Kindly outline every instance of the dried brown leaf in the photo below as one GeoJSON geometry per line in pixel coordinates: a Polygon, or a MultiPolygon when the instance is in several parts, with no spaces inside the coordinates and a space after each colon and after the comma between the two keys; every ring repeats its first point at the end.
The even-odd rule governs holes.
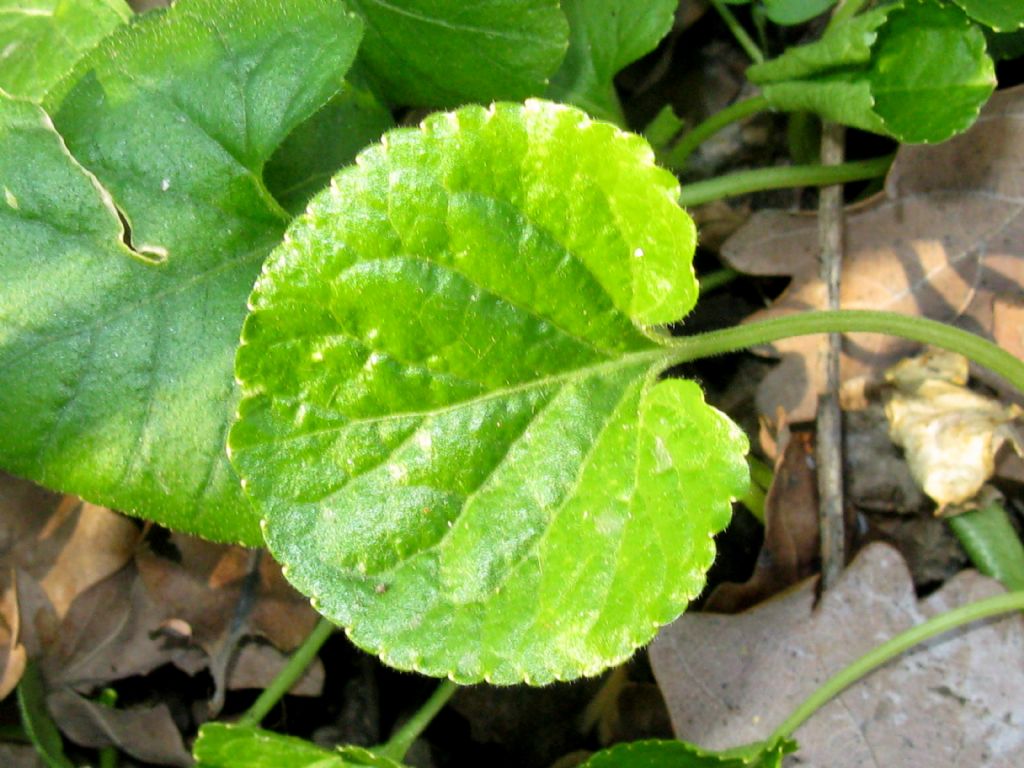
{"type": "MultiPolygon", "coordinates": [[[[848,212],[846,249],[842,276],[841,305],[845,308],[878,309],[923,316],[955,324],[993,339],[1009,348],[1021,346],[1020,304],[1024,289],[1024,86],[996,93],[970,131],[938,146],[902,146],[886,182],[886,195],[848,212]]],[[[751,317],[757,319],[825,307],[825,289],[818,277],[817,223],[814,216],[769,211],[758,213],[723,246],[722,255],[731,266],[748,274],[792,276],[792,282],[772,307],[751,317]]],[[[812,418],[821,384],[816,361],[822,340],[816,336],[782,341],[773,346],[784,360],[764,381],[758,393],[758,410],[769,416],[781,405],[795,422],[812,418]]],[[[842,365],[842,377],[875,376],[914,349],[913,343],[878,335],[849,335],[846,341],[842,365]]]]}
{"type": "MultiPolygon", "coordinates": [[[[809,580],[790,592],[738,615],[688,614],[662,632],[649,651],[652,665],[668,704],[677,736],[715,750],[763,739],[824,680],[888,638],[943,611],[1001,592],[999,584],[972,571],[962,572],[929,598],[917,601],[907,568],[896,549],[875,543],[863,550],[815,609],[816,580],[809,580]]],[[[1024,688],[1024,618],[1017,615],[968,626],[915,648],[858,682],[816,712],[797,732],[800,765],[824,768],[851,768],[863,766],[928,766],[932,768],[961,768],[968,765],[1001,768],[1017,767],[1024,744],[1024,715],[1019,694],[1024,688]]]]}
{"type": "Polygon", "coordinates": [[[812,575],[816,570],[820,557],[817,478],[814,459],[814,435],[808,432],[797,432],[790,435],[775,466],[772,484],[765,499],[765,538],[751,578],[746,583],[723,583],[712,592],[704,606],[704,610],[720,613],[732,613],[743,610],[812,575]]]}

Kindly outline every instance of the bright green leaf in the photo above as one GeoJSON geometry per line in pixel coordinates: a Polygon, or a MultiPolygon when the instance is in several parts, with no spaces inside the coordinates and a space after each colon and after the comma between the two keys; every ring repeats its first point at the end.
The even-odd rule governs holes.
{"type": "Polygon", "coordinates": [[[1020,0],[953,0],[970,17],[997,32],[1010,32],[1024,27],[1024,3],[1020,0]]]}
{"type": "Polygon", "coordinates": [[[61,735],[46,705],[46,691],[44,682],[35,662],[29,660],[17,689],[17,699],[23,727],[38,754],[49,768],[75,768],[65,754],[61,735]]]}
{"type": "Polygon", "coordinates": [[[359,151],[379,139],[383,132],[395,126],[391,114],[367,90],[346,82],[341,92],[315,114],[295,129],[273,155],[265,167],[264,176],[269,191],[292,215],[301,212],[312,196],[325,186],[339,169],[352,162],[359,151]]]}
{"type": "Polygon", "coordinates": [[[686,742],[665,740],[652,740],[621,744],[594,754],[579,768],[780,768],[783,756],[796,750],[795,743],[787,740],[771,747],[761,744],[755,744],[748,748],[718,752],[707,751],[686,742]]]}
{"type": "Polygon", "coordinates": [[[613,83],[614,76],[623,68],[655,48],[672,27],[678,0],[657,0],[640,4],[626,0],[563,0],[562,7],[569,20],[570,42],[568,51],[560,69],[552,78],[548,96],[554,100],[575,104],[596,117],[619,122],[623,121],[621,109],[613,83]]]}
{"type": "Polygon", "coordinates": [[[366,34],[359,60],[375,91],[392,102],[405,105],[434,107],[455,106],[473,101],[488,102],[497,99],[520,99],[543,92],[548,78],[556,70],[566,52],[568,26],[556,0],[479,0],[469,3],[446,0],[346,0],[366,21],[366,34]]]}
{"type": "Polygon", "coordinates": [[[376,755],[370,750],[357,747],[343,747],[336,751],[328,750],[302,739],[256,728],[213,722],[202,725],[193,749],[198,768],[345,768],[361,766],[381,768],[402,768],[401,764],[376,755]]]}
{"type": "Polygon", "coordinates": [[[60,78],[71,70],[78,59],[95,46],[112,31],[131,17],[131,9],[121,0],[0,0],[0,88],[12,96],[39,101],[60,78]]]}
{"type": "Polygon", "coordinates": [[[812,111],[829,120],[891,136],[907,143],[939,142],[969,127],[995,86],[994,66],[985,51],[984,35],[956,8],[936,1],[909,0],[866,12],[828,31],[820,41],[790,49],[779,58],[748,68],[748,78],[763,87],[763,93],[773,107],[787,111],[812,111]]]}
{"type": "Polygon", "coordinates": [[[0,105],[0,334],[0,466],[14,474],[208,538],[261,543],[256,520],[224,455],[225,434],[237,402],[231,365],[250,289],[261,262],[281,237],[288,217],[268,194],[261,179],[263,164],[291,129],[332,96],[357,47],[361,24],[331,0],[297,0],[284,4],[270,0],[182,0],[165,14],[143,18],[107,39],[62,86],[67,94],[53,118],[60,136],[42,110],[3,98],[0,105]],[[118,212],[130,223],[130,235],[124,234],[118,212]]]}
{"type": "Polygon", "coordinates": [[[875,111],[882,119],[888,132],[904,142],[939,142],[965,130],[974,122],[982,106],[994,90],[996,83],[993,63],[986,53],[986,43],[983,33],[956,8],[939,3],[908,0],[904,8],[894,11],[880,31],[873,53],[869,77],[875,101],[875,111]]]}
{"type": "Polygon", "coordinates": [[[652,325],[677,320],[693,306],[697,291],[690,261],[695,247],[694,224],[676,204],[677,181],[655,165],[644,141],[565,106],[533,101],[430,116],[419,128],[392,132],[339,175],[291,228],[254,288],[235,367],[245,395],[229,438],[232,459],[262,516],[269,547],[295,585],[359,644],[395,666],[462,681],[543,682],[595,673],[625,658],[678,615],[700,590],[715,553],[711,536],[729,521],[730,499],[746,490],[745,437],[726,417],[706,405],[695,383],[655,378],[671,361],[671,340],[652,325]]]}
{"type": "Polygon", "coordinates": [[[836,4],[837,0],[763,0],[765,16],[774,23],[781,25],[794,25],[803,23],[820,15],[836,4]]]}

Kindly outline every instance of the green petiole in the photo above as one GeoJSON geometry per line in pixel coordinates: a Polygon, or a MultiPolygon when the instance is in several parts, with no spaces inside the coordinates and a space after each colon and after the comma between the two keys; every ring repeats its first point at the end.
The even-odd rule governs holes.
{"type": "Polygon", "coordinates": [[[422,706],[392,736],[386,743],[372,750],[377,754],[399,762],[403,759],[415,740],[423,731],[456,691],[460,687],[450,680],[445,680],[438,685],[434,692],[422,706]]]}
{"type": "Polygon", "coordinates": [[[668,154],[665,160],[666,164],[678,170],[684,168],[687,160],[696,148],[714,134],[733,123],[770,108],[769,102],[762,95],[736,102],[710,116],[684,135],[668,154]]]}

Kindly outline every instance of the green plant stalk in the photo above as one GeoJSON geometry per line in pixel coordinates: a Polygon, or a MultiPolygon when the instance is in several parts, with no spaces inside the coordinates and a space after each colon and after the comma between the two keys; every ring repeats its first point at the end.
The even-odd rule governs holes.
{"type": "Polygon", "coordinates": [[[679,197],[679,205],[692,206],[752,192],[773,189],[810,186],[825,186],[853,181],[867,180],[886,175],[895,155],[888,155],[882,157],[833,165],[804,165],[775,167],[736,172],[685,186],[679,197]]]}
{"type": "Polygon", "coordinates": [[[681,171],[689,157],[697,147],[716,133],[733,123],[770,108],[769,102],[761,95],[736,102],[710,116],[682,136],[680,140],[669,152],[664,162],[671,167],[681,171]]]}
{"type": "Polygon", "coordinates": [[[725,3],[721,0],[711,0],[709,1],[726,24],[737,41],[754,63],[760,63],[764,61],[764,54],[745,30],[725,3]]]}
{"type": "Polygon", "coordinates": [[[728,268],[721,268],[699,276],[699,295],[703,296],[736,280],[741,275],[738,271],[728,268]]]}
{"type": "Polygon", "coordinates": [[[423,731],[456,691],[459,687],[448,679],[439,684],[437,688],[424,704],[396,731],[386,743],[373,749],[376,754],[401,762],[416,739],[423,731]]]}
{"type": "Polygon", "coordinates": [[[333,632],[335,628],[333,624],[325,618],[321,618],[315,627],[292,656],[277,676],[238,721],[239,726],[258,727],[263,719],[303,674],[320,649],[333,632]]]}
{"type": "Polygon", "coordinates": [[[1003,506],[997,502],[992,502],[982,508],[949,518],[948,523],[977,569],[985,575],[996,579],[1008,589],[1016,591],[1024,590],[1024,547],[1003,506]]]}
{"type": "Polygon", "coordinates": [[[758,485],[752,481],[749,486],[747,492],[742,496],[737,499],[751,514],[757,520],[764,526],[766,515],[765,507],[766,499],[766,492],[758,485]]]}
{"type": "Polygon", "coordinates": [[[972,333],[930,319],[872,310],[835,310],[805,312],[765,320],[673,340],[672,365],[740,350],[786,338],[825,333],[878,333],[904,338],[957,352],[1004,378],[1020,391],[1024,393],[1024,362],[995,344],[972,333]]]}
{"type": "Polygon", "coordinates": [[[750,471],[751,481],[766,492],[771,486],[774,480],[774,471],[770,465],[753,455],[748,455],[747,459],[750,471]]]}
{"type": "Polygon", "coordinates": [[[912,647],[966,624],[994,616],[1024,609],[1024,592],[1013,592],[981,600],[946,612],[901,633],[873,649],[829,679],[805,700],[772,734],[764,743],[770,746],[791,735],[818,709],[849,686],[912,647]]]}
{"type": "Polygon", "coordinates": [[[833,13],[827,26],[826,31],[830,30],[851,18],[859,12],[868,0],[841,0],[840,4],[835,8],[833,13]]]}

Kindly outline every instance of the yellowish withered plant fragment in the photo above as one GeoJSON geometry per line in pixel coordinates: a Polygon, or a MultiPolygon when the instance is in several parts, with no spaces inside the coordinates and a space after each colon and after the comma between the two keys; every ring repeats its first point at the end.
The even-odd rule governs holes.
{"type": "Polygon", "coordinates": [[[1012,422],[1024,413],[1017,405],[1007,405],[966,388],[969,373],[967,358],[954,353],[935,349],[902,361],[888,370],[885,376],[892,388],[886,398],[885,406],[892,440],[903,449],[912,474],[923,489],[938,505],[939,515],[974,498],[994,471],[995,457],[1005,442],[1009,441],[1021,452],[1021,439],[1012,422]]]}

